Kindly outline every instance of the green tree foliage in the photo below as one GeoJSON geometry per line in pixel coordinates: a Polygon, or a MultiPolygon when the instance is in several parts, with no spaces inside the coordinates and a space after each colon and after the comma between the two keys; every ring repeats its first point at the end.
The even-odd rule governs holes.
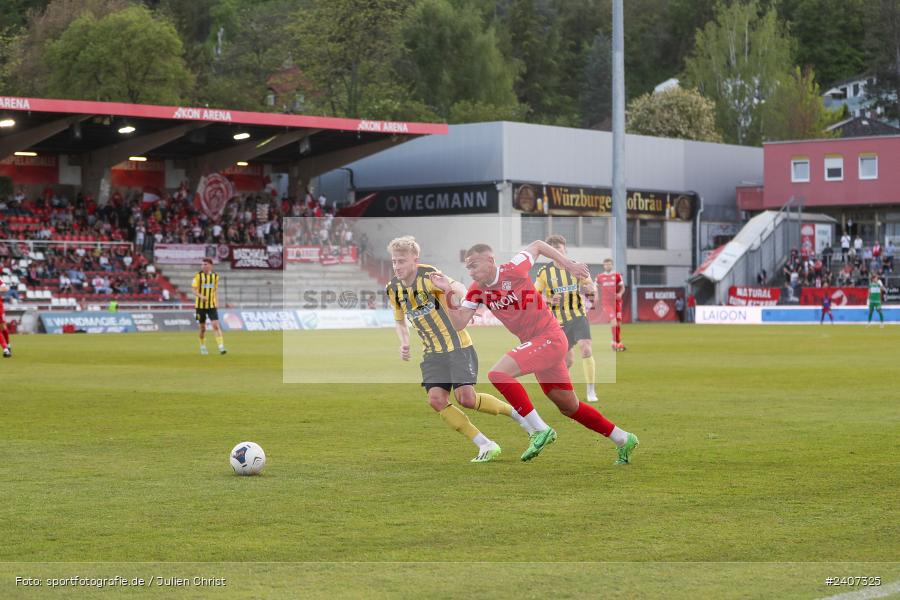
{"type": "Polygon", "coordinates": [[[31,96],[47,96],[50,69],[45,56],[50,43],[58,39],[75,20],[84,15],[91,15],[97,19],[128,7],[128,0],[53,0],[47,4],[43,11],[35,9],[21,16],[26,21],[26,25],[15,33],[8,43],[8,77],[6,82],[9,93],[31,96]]]}
{"type": "Polygon", "coordinates": [[[715,117],[715,104],[695,90],[685,89],[677,86],[660,93],[647,93],[629,102],[627,130],[631,133],[654,136],[713,142],[722,142],[722,137],[716,128],[715,117]]]}
{"type": "Polygon", "coordinates": [[[877,104],[885,109],[885,113],[889,118],[900,119],[900,0],[870,0],[867,4],[867,35],[866,44],[872,54],[871,65],[876,82],[870,91],[877,99],[877,104]]]}
{"type": "Polygon", "coordinates": [[[582,125],[586,127],[595,127],[611,119],[612,95],[612,57],[610,40],[602,33],[598,33],[595,37],[584,70],[584,90],[582,96],[582,125]]]}
{"type": "Polygon", "coordinates": [[[810,68],[803,70],[797,66],[778,86],[766,105],[764,111],[764,127],[766,139],[771,141],[809,139],[831,137],[830,133],[825,131],[827,127],[841,119],[842,111],[830,111],[825,108],[820,89],[815,79],[814,71],[810,68]]]}
{"type": "Polygon", "coordinates": [[[48,92],[53,96],[109,101],[124,101],[136,103],[176,103],[191,95],[193,77],[184,65],[182,44],[172,23],[156,17],[147,9],[141,6],[133,6],[98,19],[86,12],[70,25],[59,39],[49,44],[46,54],[49,73],[48,92]]]}
{"type": "Polygon", "coordinates": [[[513,0],[507,23],[511,53],[521,66],[519,77],[514,87],[520,103],[527,106],[526,119],[533,122],[568,124],[578,120],[575,113],[578,96],[568,97],[563,93],[560,68],[564,62],[564,52],[560,34],[560,21],[555,9],[537,0],[513,0]]]}
{"type": "Polygon", "coordinates": [[[687,84],[698,89],[703,95],[715,102],[717,125],[727,142],[748,145],[759,145],[762,140],[762,106],[772,95],[778,83],[790,69],[791,45],[789,34],[772,7],[762,14],[757,0],[741,1],[728,5],[720,2],[716,8],[715,19],[697,32],[695,48],[687,60],[685,74],[687,84]]]}
{"type": "Polygon", "coordinates": [[[794,60],[801,68],[812,67],[821,83],[828,85],[844,79],[862,74],[867,70],[867,60],[865,44],[867,5],[872,4],[867,0],[786,0],[780,7],[780,13],[790,25],[791,33],[796,42],[794,60]]]}
{"type": "Polygon", "coordinates": [[[379,97],[393,77],[393,67],[400,54],[400,31],[404,14],[412,0],[370,0],[363,3],[356,0],[311,0],[310,6],[295,12],[292,22],[296,53],[295,59],[315,87],[322,92],[321,101],[317,108],[331,115],[352,117],[371,116],[373,107],[384,99],[379,97]]]}
{"type": "Polygon", "coordinates": [[[494,120],[521,113],[513,87],[516,77],[516,67],[501,54],[494,28],[486,22],[475,8],[476,0],[421,0],[411,12],[403,28],[403,36],[405,53],[400,70],[402,79],[408,82],[412,97],[422,102],[442,118],[449,119],[475,115],[486,120],[494,120]],[[458,102],[467,102],[462,106],[453,109],[458,102]]]}

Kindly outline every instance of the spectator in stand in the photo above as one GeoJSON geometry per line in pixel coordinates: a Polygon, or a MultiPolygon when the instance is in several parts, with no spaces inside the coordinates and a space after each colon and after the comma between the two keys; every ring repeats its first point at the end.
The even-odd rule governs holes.
{"type": "Polygon", "coordinates": [[[61,273],[59,277],[59,292],[65,294],[72,292],[72,281],[65,273],[61,273]]]}
{"type": "Polygon", "coordinates": [[[894,245],[892,240],[889,240],[884,250],[884,268],[885,272],[889,273],[893,273],[893,268],[895,249],[894,245]]]}
{"type": "Polygon", "coordinates": [[[846,262],[848,258],[849,251],[851,246],[851,239],[849,234],[845,231],[841,238],[842,262],[846,262]]]}
{"type": "Polygon", "coordinates": [[[687,320],[692,323],[695,322],[696,300],[696,296],[692,293],[688,295],[687,302],[687,320]]]}
{"type": "Polygon", "coordinates": [[[677,296],[675,304],[676,312],[679,322],[684,323],[685,319],[684,314],[684,300],[681,296],[677,296]]]}
{"type": "Polygon", "coordinates": [[[95,294],[101,295],[102,294],[108,294],[112,293],[112,291],[108,284],[108,280],[106,280],[98,274],[99,275],[95,275],[91,281],[91,285],[95,294]]]}
{"type": "Polygon", "coordinates": [[[855,238],[853,243],[853,247],[858,258],[863,258],[863,252],[864,244],[863,240],[858,233],[855,238]]]}
{"type": "Polygon", "coordinates": [[[163,302],[169,302],[171,298],[170,292],[167,288],[163,288],[162,287],[160,300],[163,302]]]}

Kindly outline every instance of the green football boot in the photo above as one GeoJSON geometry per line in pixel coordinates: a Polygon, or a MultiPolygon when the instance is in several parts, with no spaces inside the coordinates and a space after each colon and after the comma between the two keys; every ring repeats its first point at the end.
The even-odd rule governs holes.
{"type": "Polygon", "coordinates": [[[639,444],[638,438],[632,433],[628,433],[627,440],[625,444],[617,449],[618,457],[614,464],[617,465],[625,465],[630,464],[631,455],[639,444]]]}
{"type": "Polygon", "coordinates": [[[531,434],[530,439],[530,443],[528,447],[521,456],[521,461],[527,462],[538,456],[545,447],[556,441],[557,435],[553,428],[549,427],[545,430],[531,434]]]}

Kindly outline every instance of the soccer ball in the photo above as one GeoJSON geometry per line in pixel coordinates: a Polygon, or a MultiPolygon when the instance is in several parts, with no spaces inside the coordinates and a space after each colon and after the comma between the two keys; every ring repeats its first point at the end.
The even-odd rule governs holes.
{"type": "Polygon", "coordinates": [[[257,444],[253,442],[241,442],[232,449],[230,456],[230,462],[234,472],[238,475],[258,475],[263,469],[266,462],[266,457],[262,448],[257,444]]]}

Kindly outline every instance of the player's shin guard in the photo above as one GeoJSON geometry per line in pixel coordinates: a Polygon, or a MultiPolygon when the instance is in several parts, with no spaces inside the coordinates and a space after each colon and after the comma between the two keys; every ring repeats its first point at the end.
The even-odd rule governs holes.
{"type": "Polygon", "coordinates": [[[481,412],[494,415],[499,415],[512,416],[512,406],[489,394],[483,393],[476,393],[476,397],[475,410],[481,412]]]}
{"type": "Polygon", "coordinates": [[[469,439],[474,441],[475,437],[481,432],[474,426],[463,412],[453,405],[449,405],[439,412],[443,421],[451,428],[467,436],[469,439]]]}
{"type": "Polygon", "coordinates": [[[589,387],[595,383],[595,360],[593,356],[589,356],[582,359],[582,364],[586,383],[589,387]]]}
{"type": "Polygon", "coordinates": [[[525,389],[515,378],[505,373],[497,371],[489,371],[488,378],[509,403],[521,416],[525,417],[535,409],[531,402],[525,389]]]}
{"type": "Polygon", "coordinates": [[[607,419],[597,410],[584,402],[579,402],[579,407],[570,417],[585,427],[595,431],[608,438],[614,429],[614,424],[607,419]]]}

